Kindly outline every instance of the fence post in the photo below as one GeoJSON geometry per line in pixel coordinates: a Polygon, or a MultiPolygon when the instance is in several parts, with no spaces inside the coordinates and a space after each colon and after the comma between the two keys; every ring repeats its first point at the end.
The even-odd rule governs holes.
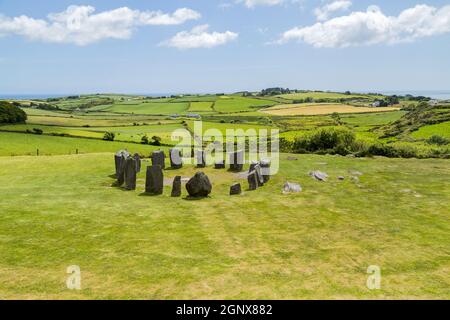
{"type": "Polygon", "coordinates": [[[78,149],[76,149],[76,153],[78,156],[78,149]]]}
{"type": "Polygon", "coordinates": [[[39,156],[39,149],[36,150],[36,155],[39,156]]]}

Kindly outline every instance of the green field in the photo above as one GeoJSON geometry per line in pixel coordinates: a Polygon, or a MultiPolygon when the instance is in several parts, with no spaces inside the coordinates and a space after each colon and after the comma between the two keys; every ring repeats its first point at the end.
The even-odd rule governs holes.
{"type": "Polygon", "coordinates": [[[213,112],[212,106],[213,108],[213,102],[191,102],[190,105],[188,112],[213,112]]]}
{"type": "Polygon", "coordinates": [[[258,99],[252,98],[247,98],[235,96],[225,97],[221,97],[216,101],[214,109],[219,112],[224,113],[229,113],[245,111],[255,111],[259,108],[276,104],[276,102],[269,100],[258,99]]]}
{"type": "MultiPolygon", "coordinates": [[[[314,299],[358,298],[371,299],[401,298],[449,299],[450,229],[448,221],[449,189],[441,187],[450,179],[450,168],[446,160],[352,159],[342,157],[301,155],[298,161],[288,161],[283,154],[279,173],[264,188],[235,197],[228,196],[229,185],[240,178],[224,170],[205,169],[213,183],[213,192],[210,198],[192,202],[179,198],[170,198],[170,187],[165,187],[165,195],[157,197],[142,196],[144,173],[139,175],[137,192],[125,192],[111,186],[114,164],[112,153],[101,154],[31,157],[0,157],[1,194],[0,243],[0,298],[5,299],[314,299]],[[76,264],[81,267],[82,291],[66,290],[66,267],[76,264]],[[381,290],[371,290],[366,287],[367,269],[371,264],[381,267],[381,290]],[[304,191],[297,195],[283,195],[280,189],[286,180],[301,183],[304,191]],[[323,183],[317,182],[306,175],[310,169],[320,169],[330,174],[330,181],[323,183]],[[353,171],[362,172],[358,182],[350,180],[353,171]],[[346,181],[338,182],[337,175],[345,175],[346,181]]],[[[181,170],[165,172],[166,177],[191,176],[196,170],[190,166],[181,170]]]]}
{"type": "Polygon", "coordinates": [[[278,97],[291,100],[296,100],[309,98],[316,99],[373,99],[382,98],[382,96],[376,95],[353,94],[347,95],[343,93],[325,92],[319,92],[312,91],[308,92],[304,92],[288,94],[280,95],[278,97]]]}
{"type": "Polygon", "coordinates": [[[450,122],[445,122],[437,124],[431,125],[421,127],[418,131],[416,131],[411,134],[414,138],[423,139],[429,138],[434,135],[436,135],[447,138],[450,138],[450,122]]]}
{"type": "MultiPolygon", "coordinates": [[[[8,132],[0,132],[0,139],[2,142],[0,145],[0,156],[36,155],[37,149],[39,149],[39,155],[64,155],[76,153],[77,148],[79,153],[114,152],[121,149],[133,150],[145,154],[149,154],[155,147],[145,145],[120,142],[112,142],[93,139],[78,138],[38,135],[8,132]]],[[[32,161],[34,158],[30,158],[32,161]]]]}
{"type": "Polygon", "coordinates": [[[124,113],[141,114],[145,115],[149,114],[158,115],[168,115],[180,113],[187,111],[189,107],[189,103],[178,103],[156,102],[137,102],[139,103],[119,104],[115,104],[107,108],[103,109],[104,111],[120,113],[124,113]]]}

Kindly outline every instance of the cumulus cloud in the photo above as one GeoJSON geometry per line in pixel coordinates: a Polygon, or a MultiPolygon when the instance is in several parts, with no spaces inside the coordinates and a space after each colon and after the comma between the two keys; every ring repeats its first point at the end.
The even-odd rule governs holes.
{"type": "Polygon", "coordinates": [[[314,13],[317,18],[317,20],[322,21],[327,20],[332,13],[349,9],[352,5],[352,2],[347,0],[339,0],[327,4],[314,10],[314,13]]]}
{"type": "Polygon", "coordinates": [[[369,7],[366,12],[354,12],[349,15],[338,17],[306,27],[297,27],[284,32],[277,43],[284,43],[294,40],[307,43],[319,48],[326,47],[330,48],[355,46],[372,45],[384,43],[391,44],[414,41],[420,38],[443,34],[450,32],[450,4],[439,8],[426,5],[419,5],[405,10],[397,16],[386,16],[378,7],[374,6],[369,7]]]}
{"type": "Polygon", "coordinates": [[[284,2],[284,0],[237,0],[238,3],[243,3],[246,7],[251,8],[253,8],[257,6],[271,6],[278,5],[284,2]]]}
{"type": "Polygon", "coordinates": [[[58,13],[52,13],[48,15],[47,20],[39,19],[35,19],[24,15],[12,18],[0,15],[0,36],[11,35],[17,35],[25,37],[32,40],[57,43],[73,43],[77,45],[87,45],[107,38],[118,39],[126,39],[130,38],[134,30],[140,26],[153,25],[178,25],[190,20],[195,20],[201,17],[200,13],[187,8],[181,8],[170,14],[159,11],[144,11],[134,10],[124,7],[99,13],[95,13],[95,8],[91,6],[69,6],[65,11],[58,13]]]}
{"type": "Polygon", "coordinates": [[[238,36],[238,34],[230,31],[222,32],[224,33],[214,32],[208,33],[209,25],[201,25],[195,27],[189,31],[183,31],[178,33],[170,39],[161,43],[162,46],[166,46],[181,49],[206,48],[211,48],[217,46],[226,44],[228,42],[235,40],[238,36]]]}

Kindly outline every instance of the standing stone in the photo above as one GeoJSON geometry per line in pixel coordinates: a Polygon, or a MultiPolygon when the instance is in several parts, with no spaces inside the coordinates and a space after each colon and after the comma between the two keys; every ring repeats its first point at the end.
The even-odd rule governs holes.
{"type": "Polygon", "coordinates": [[[230,188],[230,195],[238,195],[242,193],[241,185],[240,183],[237,183],[233,184],[230,188]]]}
{"type": "Polygon", "coordinates": [[[152,165],[153,166],[159,166],[162,168],[160,169],[165,169],[165,156],[164,151],[159,150],[153,152],[151,157],[152,165]]]}
{"type": "Polygon", "coordinates": [[[160,165],[154,165],[152,166],[148,166],[147,168],[146,179],[146,190],[145,188],[146,193],[153,194],[162,194],[163,192],[164,180],[163,171],[160,165]]]}
{"type": "Polygon", "coordinates": [[[271,164],[270,160],[266,159],[264,159],[259,162],[261,167],[261,171],[263,179],[263,182],[266,183],[270,180],[270,170],[271,164]]]}
{"type": "Polygon", "coordinates": [[[230,170],[232,171],[239,172],[243,170],[244,160],[244,151],[240,150],[230,154],[230,170]]]}
{"type": "Polygon", "coordinates": [[[210,194],[212,190],[212,186],[210,181],[206,174],[202,172],[198,172],[186,183],[186,188],[188,192],[191,197],[206,197],[210,194]]]}
{"type": "Polygon", "coordinates": [[[312,177],[319,181],[327,181],[328,176],[329,175],[325,173],[317,170],[318,171],[312,171],[308,174],[312,177]]]}
{"type": "Polygon", "coordinates": [[[130,190],[135,190],[136,188],[136,173],[137,175],[136,166],[136,162],[134,158],[130,156],[125,160],[124,171],[124,175],[125,189],[130,190]]]}
{"type": "Polygon", "coordinates": [[[139,173],[141,170],[141,161],[140,157],[138,153],[137,152],[134,156],[136,171],[136,173],[139,173]]]}
{"type": "Polygon", "coordinates": [[[205,151],[201,150],[197,150],[196,153],[197,168],[202,168],[206,167],[205,151]]]}
{"type": "Polygon", "coordinates": [[[248,174],[247,178],[249,185],[249,190],[256,190],[258,186],[257,176],[256,171],[253,171],[248,174]]]}
{"type": "Polygon", "coordinates": [[[116,178],[119,179],[123,174],[124,164],[125,160],[129,155],[129,153],[125,150],[119,150],[115,155],[115,162],[116,178]]]}
{"type": "Polygon", "coordinates": [[[259,186],[263,186],[264,184],[264,179],[262,174],[262,170],[260,164],[258,163],[253,163],[250,165],[249,172],[255,171],[257,178],[258,187],[259,186]]]}
{"type": "Polygon", "coordinates": [[[176,176],[173,181],[173,183],[171,195],[173,197],[180,197],[181,195],[181,176],[176,176]]]}
{"type": "Polygon", "coordinates": [[[225,161],[223,160],[219,161],[218,160],[215,164],[215,169],[224,169],[225,167],[225,161]]]}
{"type": "Polygon", "coordinates": [[[175,148],[169,150],[169,154],[171,166],[171,168],[175,169],[179,169],[182,168],[182,157],[181,150],[175,148]]]}

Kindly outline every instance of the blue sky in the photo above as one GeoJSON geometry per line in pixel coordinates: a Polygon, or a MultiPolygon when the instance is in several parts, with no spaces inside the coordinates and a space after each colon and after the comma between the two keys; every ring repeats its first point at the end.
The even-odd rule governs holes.
{"type": "Polygon", "coordinates": [[[0,0],[0,94],[60,94],[105,92],[132,93],[231,92],[243,90],[255,90],[275,86],[305,89],[365,91],[418,90],[450,90],[450,5],[447,1],[317,0],[225,0],[159,1],[53,0],[0,0]]]}

